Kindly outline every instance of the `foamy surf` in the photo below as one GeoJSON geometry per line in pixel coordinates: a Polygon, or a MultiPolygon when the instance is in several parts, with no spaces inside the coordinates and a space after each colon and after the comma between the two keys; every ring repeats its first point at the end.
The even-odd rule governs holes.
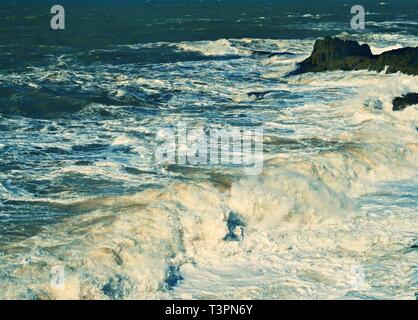
{"type": "MultiPolygon", "coordinates": [[[[154,51],[147,62],[133,60],[117,67],[93,60],[96,56],[109,60],[119,49],[92,51],[85,55],[70,55],[51,61],[51,65],[1,75],[0,82],[31,94],[31,88],[53,94],[55,89],[64,87],[71,103],[78,99],[89,102],[85,107],[59,118],[48,119],[7,114],[7,120],[0,118],[2,126],[9,126],[0,143],[9,167],[1,175],[0,195],[4,230],[1,234],[0,297],[8,299],[225,299],[413,299],[418,289],[416,275],[418,223],[416,217],[418,146],[417,133],[418,115],[416,106],[397,113],[391,111],[392,99],[408,92],[418,92],[417,77],[364,71],[323,73],[284,77],[312,51],[313,39],[255,39],[245,38],[122,46],[133,56],[142,56],[147,50],[166,50],[175,57],[174,61],[153,63],[154,51]],[[265,162],[262,174],[250,178],[231,167],[158,167],[154,160],[155,136],[161,127],[172,126],[185,119],[192,128],[241,124],[264,127],[265,162]],[[62,267],[65,274],[65,289],[51,285],[51,267],[62,267]],[[36,209],[38,219],[15,215],[36,209]],[[30,154],[35,161],[28,166],[20,154],[30,154]]],[[[387,34],[352,36],[373,45],[374,53],[416,44],[415,36],[387,34]]],[[[315,15],[303,17],[307,21],[321,19],[315,15]]]]}
{"type": "Polygon", "coordinates": [[[278,298],[283,299],[306,298],[412,298],[415,290],[411,273],[417,253],[408,250],[418,226],[413,208],[406,203],[416,198],[416,181],[418,146],[413,128],[401,124],[388,112],[377,116],[358,104],[340,105],[336,112],[342,114],[350,111],[354,130],[340,134],[340,140],[344,142],[339,150],[311,155],[279,156],[268,161],[261,177],[225,181],[223,189],[207,183],[175,183],[162,190],[150,190],[128,197],[114,197],[83,201],[74,205],[88,214],[70,218],[23,242],[6,246],[1,264],[8,265],[12,261],[23,261],[12,269],[3,270],[4,295],[10,298],[73,299],[224,298],[278,298]],[[399,200],[388,213],[385,197],[391,197],[390,185],[386,181],[409,181],[410,195],[399,200]],[[50,265],[64,265],[67,271],[66,290],[52,289],[47,279],[50,265]],[[398,279],[383,291],[377,284],[385,280],[383,273],[376,272],[372,264],[379,264],[382,270],[389,269],[398,279]],[[27,283],[14,284],[13,277],[32,274],[27,283]],[[391,258],[381,255],[388,250],[395,250],[391,258]]]}

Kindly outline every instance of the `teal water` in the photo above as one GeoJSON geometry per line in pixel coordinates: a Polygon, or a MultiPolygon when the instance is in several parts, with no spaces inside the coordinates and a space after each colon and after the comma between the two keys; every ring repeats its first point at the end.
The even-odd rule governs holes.
{"type": "Polygon", "coordinates": [[[65,32],[49,29],[51,1],[0,2],[0,298],[45,299],[73,298],[94,299],[165,298],[315,298],[346,299],[413,298],[418,290],[417,261],[417,116],[416,107],[397,114],[391,111],[391,98],[407,92],[418,92],[418,78],[401,74],[387,75],[364,71],[285,76],[312,51],[315,38],[337,36],[369,43],[375,53],[418,44],[418,3],[414,1],[363,1],[368,14],[365,31],[350,30],[350,6],[343,1],[219,1],[62,1],[67,15],[65,32]],[[264,128],[264,174],[251,178],[230,166],[170,166],[162,168],[155,162],[156,134],[163,127],[174,128],[180,120],[191,128],[232,127],[264,128]],[[66,290],[50,288],[50,268],[57,265],[64,265],[67,275],[66,290]],[[384,110],[373,110],[368,101],[381,100],[384,110]],[[234,233],[236,227],[243,230],[243,237],[234,233]]]}

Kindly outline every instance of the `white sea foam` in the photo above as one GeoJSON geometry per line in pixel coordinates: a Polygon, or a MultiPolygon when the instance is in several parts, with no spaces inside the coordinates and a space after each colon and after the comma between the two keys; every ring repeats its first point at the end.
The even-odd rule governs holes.
{"type": "Polygon", "coordinates": [[[190,42],[186,42],[178,44],[177,46],[180,50],[197,52],[207,56],[211,56],[234,55],[250,55],[251,51],[235,47],[233,47],[229,41],[225,39],[220,39],[222,40],[212,41],[190,42]]]}
{"type": "Polygon", "coordinates": [[[378,55],[384,52],[402,48],[402,45],[400,44],[396,44],[392,46],[378,47],[370,46],[371,50],[373,54],[378,55]]]}
{"type": "MultiPolygon", "coordinates": [[[[53,168],[42,178],[59,182],[67,175],[75,173],[91,178],[133,185],[145,177],[134,178],[122,170],[124,166],[154,168],[146,157],[153,147],[152,133],[163,125],[172,125],[186,116],[195,125],[207,125],[204,119],[193,118],[188,114],[176,114],[183,107],[205,108],[206,113],[220,105],[230,118],[243,114],[253,120],[262,121],[267,130],[265,141],[278,148],[267,155],[263,173],[257,177],[239,177],[232,169],[184,171],[189,180],[178,179],[174,182],[162,174],[144,182],[164,184],[164,188],[155,187],[127,196],[107,196],[74,199],[72,194],[64,204],[79,214],[47,227],[31,238],[2,247],[0,278],[2,283],[1,298],[85,299],[150,298],[276,298],[283,299],[306,298],[413,298],[417,288],[411,279],[418,253],[409,249],[418,229],[416,214],[418,147],[416,128],[418,121],[417,107],[411,107],[402,112],[391,112],[391,99],[405,93],[418,91],[417,77],[364,71],[310,74],[284,79],[279,75],[294,67],[294,63],[309,53],[313,41],[245,39],[239,46],[259,44],[261,50],[267,45],[297,54],[297,58],[250,58],[226,40],[178,44],[179,48],[209,55],[243,55],[242,59],[232,61],[182,62],[176,64],[177,70],[165,65],[148,75],[142,69],[122,70],[115,76],[101,71],[96,74],[103,88],[120,96],[127,93],[126,85],[141,90],[143,85],[158,92],[171,89],[177,93],[163,106],[177,112],[144,119],[128,114],[122,118],[90,123],[90,116],[83,124],[88,135],[60,128],[65,150],[90,144],[105,131],[109,149],[134,148],[134,153],[122,157],[103,151],[99,156],[93,152],[93,164],[81,166],[69,161],[64,168],[53,168]],[[65,291],[50,287],[50,267],[62,264],[66,269],[65,291]],[[380,100],[384,108],[373,108],[365,102],[380,100]],[[293,150],[279,149],[291,143],[298,144],[293,150]],[[253,92],[269,92],[257,100],[253,92]]],[[[47,70],[38,70],[39,80],[58,81],[91,76],[87,73],[47,75],[47,70]]],[[[1,198],[34,201],[33,195],[12,194],[12,183],[0,188],[1,198]]],[[[94,113],[98,107],[119,113],[122,107],[91,105],[77,116],[94,113]]],[[[34,79],[30,73],[28,79],[10,76],[16,82],[25,83],[34,79]]],[[[210,120],[224,121],[217,108],[210,120]]],[[[52,140],[50,146],[60,146],[52,140]]]]}

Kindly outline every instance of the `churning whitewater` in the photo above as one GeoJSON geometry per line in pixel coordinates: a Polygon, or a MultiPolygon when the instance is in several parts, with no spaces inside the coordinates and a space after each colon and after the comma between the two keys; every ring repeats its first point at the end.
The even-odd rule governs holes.
{"type": "MultiPolygon", "coordinates": [[[[0,112],[0,223],[0,299],[415,299],[418,291],[418,132],[418,108],[414,105],[401,112],[392,112],[392,99],[408,92],[418,92],[418,76],[368,71],[338,71],[287,76],[311,52],[316,37],[299,39],[265,39],[251,38],[143,43],[50,55],[45,64],[12,71],[0,69],[0,91],[8,100],[0,112]],[[160,128],[175,128],[180,121],[191,128],[220,128],[224,125],[263,129],[263,169],[260,175],[245,175],[241,167],[218,165],[159,165],[154,157],[158,144],[156,136],[160,128]],[[51,268],[63,268],[66,289],[51,285],[51,268]],[[63,95],[60,110],[50,108],[58,95],[63,95]],[[114,64],[115,58],[126,59],[124,63],[114,64]],[[32,108],[23,108],[30,100],[32,108]]],[[[368,43],[376,54],[396,48],[418,45],[418,37],[409,33],[410,23],[402,33],[339,33],[339,37],[368,43]]],[[[324,22],[320,28],[333,31],[333,25],[324,22]]]]}

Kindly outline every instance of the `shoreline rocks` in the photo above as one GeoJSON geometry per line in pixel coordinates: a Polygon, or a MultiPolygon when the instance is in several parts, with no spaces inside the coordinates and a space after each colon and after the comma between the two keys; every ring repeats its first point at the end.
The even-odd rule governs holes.
{"type": "Polygon", "coordinates": [[[393,101],[393,111],[401,111],[408,107],[408,106],[417,105],[418,105],[418,93],[410,93],[400,97],[396,97],[393,101]]]}
{"type": "Polygon", "coordinates": [[[316,41],[311,56],[298,64],[298,68],[288,75],[297,75],[309,72],[319,72],[339,70],[345,71],[360,70],[372,70],[380,72],[386,69],[386,73],[392,73],[401,72],[410,75],[418,75],[418,47],[413,48],[409,47],[384,52],[379,55],[374,55],[371,51],[369,45],[365,44],[361,45],[355,41],[328,37],[316,41]]]}
{"type": "MultiPolygon", "coordinates": [[[[337,38],[325,37],[327,38],[316,40],[312,54],[307,59],[297,64],[297,69],[289,73],[289,76],[302,74],[310,72],[320,72],[341,70],[343,71],[366,70],[371,70],[379,72],[393,73],[400,72],[409,75],[418,75],[418,47],[408,47],[384,52],[378,55],[374,55],[371,50],[369,45],[365,44],[360,44],[356,41],[348,40],[344,40],[337,38]]],[[[402,111],[407,107],[413,105],[418,104],[418,93],[410,93],[393,99],[393,111],[402,111]]]]}

